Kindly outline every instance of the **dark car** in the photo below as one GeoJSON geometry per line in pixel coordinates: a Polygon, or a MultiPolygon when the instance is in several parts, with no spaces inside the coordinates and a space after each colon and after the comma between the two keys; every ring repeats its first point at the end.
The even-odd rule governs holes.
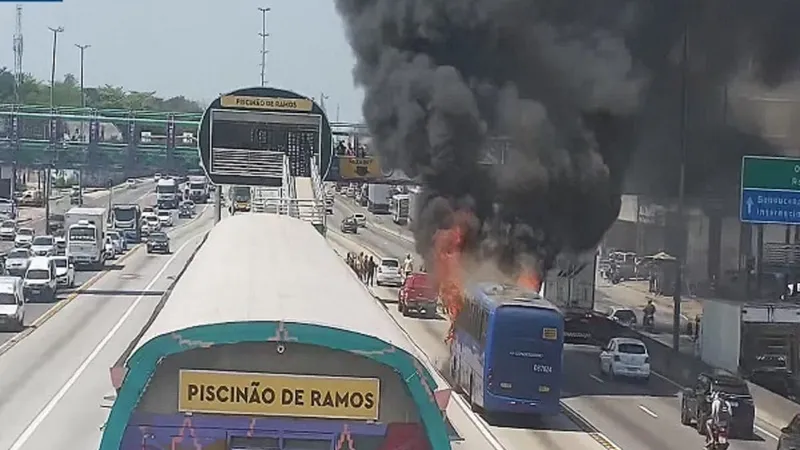
{"type": "Polygon", "coordinates": [[[343,220],[342,220],[340,229],[342,233],[350,233],[357,234],[358,225],[354,217],[349,217],[343,220]]]}
{"type": "Polygon", "coordinates": [[[795,450],[800,449],[800,414],[796,414],[787,426],[781,429],[781,434],[779,438],[777,450],[795,450]]]}
{"type": "Polygon", "coordinates": [[[728,373],[720,373],[701,373],[695,382],[693,387],[683,389],[681,397],[681,424],[686,425],[694,425],[699,433],[705,433],[705,424],[710,415],[711,410],[710,393],[719,392],[732,406],[732,411],[729,427],[729,436],[736,438],[749,438],[754,436],[755,406],[748,386],[744,380],[728,373]]]}
{"type": "Polygon", "coordinates": [[[147,254],[159,252],[157,253],[169,254],[171,253],[170,246],[170,239],[165,233],[161,232],[152,232],[149,236],[147,242],[147,254]]]}
{"type": "Polygon", "coordinates": [[[191,218],[192,216],[192,210],[190,206],[186,204],[181,204],[178,211],[178,218],[191,218]]]}

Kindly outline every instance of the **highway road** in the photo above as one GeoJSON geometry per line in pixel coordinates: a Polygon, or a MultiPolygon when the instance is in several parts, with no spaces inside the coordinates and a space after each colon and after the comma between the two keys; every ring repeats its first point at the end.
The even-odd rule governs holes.
{"type": "MultiPolygon", "coordinates": [[[[57,301],[50,303],[38,303],[32,302],[26,305],[26,312],[25,323],[29,327],[58,302],[68,297],[76,290],[80,290],[82,285],[98,275],[99,271],[76,271],[75,276],[76,289],[62,288],[59,292],[57,301]]],[[[116,191],[111,200],[117,203],[138,203],[149,206],[154,202],[155,194],[153,190],[155,185],[151,182],[139,184],[135,189],[122,188],[116,191]]],[[[107,206],[108,196],[107,190],[90,194],[85,199],[84,206],[107,206]]],[[[69,199],[67,198],[61,201],[50,204],[54,214],[64,213],[70,208],[69,199]]],[[[34,226],[38,233],[42,233],[44,229],[43,213],[25,224],[25,226],[34,226]]],[[[4,343],[14,337],[17,333],[0,330],[0,352],[4,343]]],[[[106,271],[113,271],[119,269],[118,265],[113,262],[107,265],[106,271]]],[[[13,248],[13,244],[8,242],[2,244],[9,249],[13,248]]]]}
{"type": "MultiPolygon", "coordinates": [[[[678,386],[655,375],[648,384],[637,384],[607,380],[598,375],[598,348],[586,346],[567,346],[565,354],[565,382],[563,395],[567,413],[573,412],[582,418],[576,421],[597,430],[592,436],[601,441],[606,448],[668,450],[679,448],[702,448],[704,440],[693,428],[682,426],[679,421],[678,386]]],[[[356,235],[339,235],[338,228],[341,218],[356,211],[363,212],[362,208],[356,206],[350,201],[337,196],[334,214],[329,221],[331,242],[344,250],[357,251],[364,249],[375,255],[401,257],[413,250],[413,243],[369,224],[356,235]]],[[[447,348],[443,341],[449,324],[444,320],[429,320],[403,317],[395,311],[396,289],[374,288],[376,295],[387,303],[391,312],[430,358],[441,363],[447,359],[447,348]]],[[[491,427],[492,432],[508,450],[531,448],[542,434],[560,436],[566,434],[576,438],[581,433],[570,427],[567,417],[562,416],[553,423],[543,423],[545,430],[538,428],[533,430],[491,427]],[[555,430],[567,431],[559,434],[555,430]]],[[[758,421],[758,438],[750,441],[732,441],[731,449],[775,450],[777,430],[773,426],[758,421]]],[[[567,439],[551,448],[583,448],[567,439]]]]}
{"type": "Polygon", "coordinates": [[[86,449],[97,448],[104,423],[113,400],[114,391],[110,383],[109,369],[146,322],[163,293],[185,264],[213,222],[212,208],[199,206],[196,218],[171,229],[173,255],[148,255],[143,248],[136,249],[114,270],[109,271],[92,286],[69,301],[58,312],[0,355],[0,421],[3,425],[0,434],[0,448],[14,450],[34,450],[63,448],[86,449]]]}

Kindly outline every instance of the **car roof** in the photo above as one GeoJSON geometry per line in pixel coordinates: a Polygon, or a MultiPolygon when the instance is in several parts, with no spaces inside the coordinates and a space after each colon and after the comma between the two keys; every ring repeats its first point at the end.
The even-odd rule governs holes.
{"type": "Polygon", "coordinates": [[[50,258],[43,256],[32,257],[28,269],[49,269],[50,258]]]}
{"type": "Polygon", "coordinates": [[[34,232],[34,230],[32,228],[28,227],[23,227],[19,228],[19,231],[27,231],[34,232]]]}
{"type": "Polygon", "coordinates": [[[612,339],[617,342],[619,344],[632,344],[641,345],[646,347],[646,346],[643,341],[640,340],[635,338],[621,337],[617,337],[612,339]]]}
{"type": "Polygon", "coordinates": [[[52,239],[55,237],[51,235],[38,235],[34,237],[37,238],[47,238],[52,239]]]}
{"type": "Polygon", "coordinates": [[[9,256],[15,253],[22,253],[24,252],[30,254],[30,250],[26,248],[14,248],[16,249],[12,249],[9,253],[9,256]]]}
{"type": "Polygon", "coordinates": [[[391,261],[398,262],[399,264],[399,259],[394,257],[381,257],[380,259],[382,263],[384,262],[391,261]]]}

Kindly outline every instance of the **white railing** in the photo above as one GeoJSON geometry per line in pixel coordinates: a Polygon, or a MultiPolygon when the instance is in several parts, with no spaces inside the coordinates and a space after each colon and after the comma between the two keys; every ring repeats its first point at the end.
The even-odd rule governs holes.
{"type": "Polygon", "coordinates": [[[310,163],[310,167],[312,186],[314,193],[315,199],[324,203],[324,189],[319,170],[318,166],[316,162],[315,158],[311,158],[310,163]]]}
{"type": "Polygon", "coordinates": [[[254,212],[259,212],[271,214],[288,215],[311,223],[317,225],[325,225],[326,214],[324,205],[312,199],[299,199],[282,197],[284,198],[266,198],[258,209],[254,208],[254,212]]]}

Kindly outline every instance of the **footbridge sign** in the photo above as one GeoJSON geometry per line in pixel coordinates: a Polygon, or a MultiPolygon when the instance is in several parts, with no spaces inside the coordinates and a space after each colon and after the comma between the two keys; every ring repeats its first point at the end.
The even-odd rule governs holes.
{"type": "Polygon", "coordinates": [[[763,224],[800,224],[800,159],[794,158],[751,156],[745,156],[742,163],[741,182],[740,215],[741,222],[763,224]]]}
{"type": "Polygon", "coordinates": [[[293,176],[311,177],[311,158],[316,158],[317,167],[329,167],[331,158],[331,126],[323,110],[312,100],[292,91],[266,87],[243,88],[220,96],[209,105],[201,120],[198,133],[198,146],[202,165],[209,179],[216,184],[263,186],[281,186],[285,167],[284,156],[288,157],[288,169],[293,176]]]}

